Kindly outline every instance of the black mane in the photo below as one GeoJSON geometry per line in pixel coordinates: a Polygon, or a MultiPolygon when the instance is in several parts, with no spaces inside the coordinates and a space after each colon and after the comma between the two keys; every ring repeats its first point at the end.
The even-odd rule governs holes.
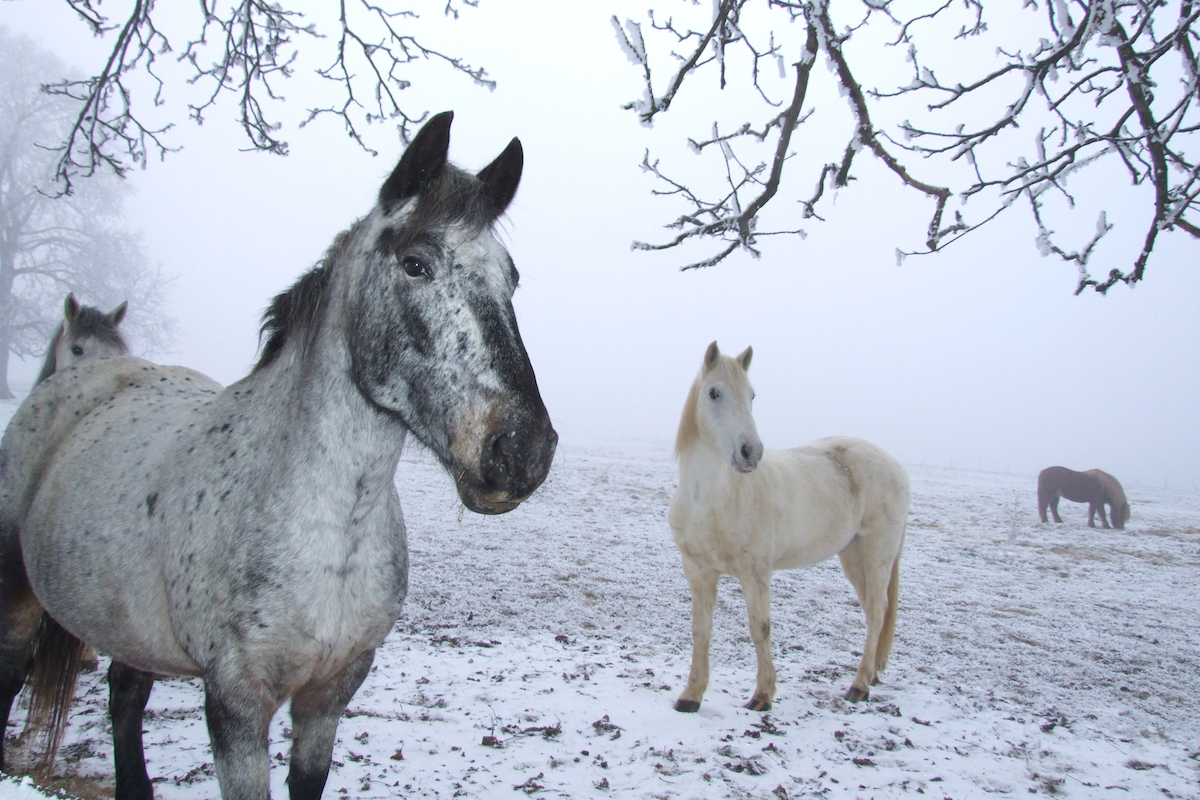
{"type": "Polygon", "coordinates": [[[254,369],[258,371],[272,363],[278,356],[292,330],[306,331],[311,329],[315,320],[323,306],[323,300],[327,290],[333,262],[348,235],[344,232],[338,236],[322,263],[303,275],[293,286],[274,297],[264,314],[260,334],[261,355],[254,369]]]}

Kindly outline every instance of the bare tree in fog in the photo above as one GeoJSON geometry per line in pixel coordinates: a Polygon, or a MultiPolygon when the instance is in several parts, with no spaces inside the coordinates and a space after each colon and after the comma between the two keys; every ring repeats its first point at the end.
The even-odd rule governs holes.
{"type": "Polygon", "coordinates": [[[31,358],[42,355],[56,324],[61,323],[64,297],[73,291],[82,301],[108,309],[128,299],[131,311],[124,327],[138,352],[164,347],[172,327],[160,310],[165,283],[159,271],[150,265],[136,235],[122,228],[121,206],[128,189],[115,175],[99,176],[79,187],[71,196],[58,196],[54,188],[57,153],[44,144],[58,142],[72,124],[78,104],[40,91],[43,82],[64,75],[64,67],[54,56],[0,26],[0,397],[12,398],[7,378],[10,354],[31,358]]]}
{"type": "MultiPolygon", "coordinates": [[[[61,191],[70,192],[76,176],[90,176],[104,167],[119,175],[173,149],[165,135],[173,125],[153,110],[186,84],[197,86],[200,94],[188,107],[189,116],[199,124],[224,96],[237,104],[237,115],[249,149],[286,155],[289,143],[281,136],[282,124],[273,115],[282,99],[281,84],[293,75],[301,45],[319,60],[318,75],[334,89],[331,103],[310,106],[301,127],[320,117],[337,117],[352,140],[374,154],[362,138],[365,124],[393,120],[404,142],[427,112],[408,109],[399,94],[410,85],[410,68],[418,62],[437,62],[487,88],[495,88],[484,69],[424,44],[408,30],[418,15],[385,0],[344,0],[307,6],[309,15],[328,14],[328,36],[295,3],[252,0],[205,0],[185,6],[138,0],[120,18],[104,14],[100,0],[64,0],[96,36],[108,37],[113,46],[103,67],[88,78],[48,81],[46,91],[78,101],[76,115],[63,140],[55,173],[61,191]],[[183,26],[183,35],[168,33],[168,25],[183,26]],[[183,65],[181,74],[172,65],[183,65]]],[[[445,0],[443,13],[457,19],[461,6],[475,6],[479,0],[445,0]]]]}
{"type": "Polygon", "coordinates": [[[1116,284],[1140,282],[1160,234],[1178,230],[1200,239],[1200,153],[1196,43],[1200,3],[1188,0],[1033,0],[985,5],[981,0],[810,0],[721,0],[696,10],[683,6],[678,19],[650,14],[648,32],[640,22],[612,20],[620,43],[643,77],[645,96],[626,105],[648,126],[688,93],[729,90],[762,109],[689,141],[694,152],[715,154],[711,182],[675,177],[647,152],[642,166],[660,183],[655,193],[676,197],[685,209],[668,227],[677,233],[663,244],[634,243],[637,249],[666,249],[692,242],[712,242],[710,255],[684,268],[713,266],[740,248],[756,256],[763,236],[803,233],[798,223],[828,213],[831,193],[850,184],[859,154],[869,154],[928,207],[924,246],[896,257],[939,251],[1017,205],[1028,209],[1042,254],[1052,254],[1078,267],[1077,294],[1089,286],[1102,293],[1116,284]],[[1133,262],[1094,278],[1091,271],[1112,224],[1103,208],[1137,205],[1145,222],[1143,244],[1133,262]],[[1070,179],[1110,169],[1104,198],[1078,197],[1070,179]],[[1061,234],[1081,199],[1101,207],[1084,233],[1061,234]],[[775,227],[764,222],[763,211],[792,187],[795,210],[774,208],[775,227]]]}

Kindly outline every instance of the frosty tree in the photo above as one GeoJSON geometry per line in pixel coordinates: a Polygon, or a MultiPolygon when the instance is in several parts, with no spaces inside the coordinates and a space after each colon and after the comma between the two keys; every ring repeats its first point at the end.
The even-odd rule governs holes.
{"type": "Polygon", "coordinates": [[[1099,292],[1141,280],[1159,237],[1174,231],[1200,238],[1196,31],[1200,3],[1190,0],[1026,0],[1023,4],[957,0],[715,0],[710,4],[689,0],[667,18],[649,11],[648,22],[612,19],[620,44],[643,77],[644,96],[626,105],[648,126],[689,94],[723,90],[757,106],[735,122],[715,121],[709,132],[688,142],[695,152],[709,156],[713,180],[681,179],[648,152],[642,166],[658,180],[657,193],[675,197],[685,210],[667,226],[675,233],[665,243],[634,243],[639,249],[664,249],[708,242],[707,255],[684,269],[716,265],[738,249],[757,255],[762,236],[802,233],[800,220],[821,218],[833,193],[851,184],[861,157],[873,158],[929,208],[922,247],[896,257],[938,251],[1016,207],[1026,208],[1040,249],[1078,267],[1077,293],[1090,286],[1099,292]],[[1092,277],[1113,225],[1103,203],[1140,206],[1145,233],[1137,257],[1092,277]],[[1080,235],[1074,215],[1084,206],[1074,187],[1097,170],[1109,170],[1099,208],[1080,235]],[[795,193],[796,204],[780,209],[785,186],[795,193]],[[772,222],[763,221],[772,202],[772,222]]]}
{"type": "MultiPolygon", "coordinates": [[[[386,119],[396,123],[403,141],[426,114],[404,107],[399,93],[409,86],[411,67],[420,62],[438,62],[488,88],[493,86],[484,69],[426,45],[408,30],[418,14],[393,1],[341,0],[313,5],[259,0],[200,0],[198,4],[158,3],[153,0],[132,0],[120,16],[106,14],[100,0],[64,0],[95,35],[112,43],[106,63],[92,76],[48,82],[47,92],[76,101],[77,114],[60,147],[56,175],[61,191],[71,192],[75,179],[107,168],[119,175],[173,149],[167,133],[174,125],[155,112],[188,83],[200,93],[188,105],[189,116],[198,123],[223,99],[236,104],[238,120],[250,148],[285,155],[288,149],[277,115],[284,81],[293,76],[301,44],[321,62],[316,74],[332,89],[330,103],[312,105],[300,127],[320,117],[337,117],[353,140],[372,153],[362,138],[363,126],[386,119]]],[[[475,6],[478,0],[444,0],[443,13],[456,18],[463,6],[475,6]]]]}
{"type": "Polygon", "coordinates": [[[122,227],[121,205],[128,188],[113,175],[98,175],[68,197],[56,197],[54,176],[58,154],[38,143],[59,141],[74,120],[75,104],[40,91],[43,82],[64,75],[64,65],[29,41],[0,28],[0,398],[12,398],[7,379],[9,356],[41,357],[55,326],[63,320],[63,302],[67,292],[75,292],[80,300],[107,310],[128,299],[131,313],[122,327],[139,353],[165,345],[172,327],[160,310],[165,284],[157,269],[150,265],[136,235],[122,227]]]}

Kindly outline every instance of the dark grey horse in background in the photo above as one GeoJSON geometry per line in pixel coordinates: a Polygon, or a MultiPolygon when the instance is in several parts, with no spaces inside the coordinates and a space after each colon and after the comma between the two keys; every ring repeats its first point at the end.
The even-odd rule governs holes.
{"type": "Polygon", "coordinates": [[[129,349],[118,327],[126,315],[127,303],[123,302],[107,314],[94,307],[80,305],[73,294],[69,292],[64,303],[64,321],[58,326],[47,348],[45,360],[36,382],[41,383],[57,371],[82,361],[125,355],[129,349]]]}
{"type": "Polygon", "coordinates": [[[108,678],[115,747],[116,797],[149,800],[153,795],[142,752],[141,719],[156,673],[201,676],[206,716],[220,791],[227,800],[269,798],[268,726],[275,712],[290,698],[293,735],[288,780],[292,800],[317,799],[326,783],[339,717],[371,667],[375,650],[394,625],[407,589],[407,546],[394,473],[409,432],[444,463],[466,508],[489,515],[513,510],[542,483],[557,443],[510,305],[519,275],[492,228],[517,191],[524,156],[516,138],[491,165],[473,175],[447,163],[451,113],[435,116],[421,129],[379,192],[377,206],[334,241],[322,263],[273,300],[265,316],[263,354],[249,376],[225,389],[199,373],[126,357],[87,362],[36,387],[14,416],[0,447],[0,730],[24,681],[39,619],[46,617],[33,660],[34,707],[44,685],[51,726],[60,732],[73,686],[71,648],[44,644],[54,639],[84,639],[114,660],[108,678]]]}
{"type": "Polygon", "coordinates": [[[1110,528],[1109,520],[1105,512],[1105,504],[1111,507],[1112,527],[1123,530],[1126,522],[1130,519],[1131,510],[1122,486],[1116,478],[1098,469],[1079,472],[1060,466],[1053,466],[1040,471],[1038,481],[1038,493],[1039,515],[1042,522],[1047,522],[1047,509],[1051,512],[1055,523],[1063,523],[1058,511],[1059,498],[1064,498],[1070,501],[1089,504],[1088,525],[1094,527],[1095,515],[1099,514],[1104,529],[1110,528]]]}

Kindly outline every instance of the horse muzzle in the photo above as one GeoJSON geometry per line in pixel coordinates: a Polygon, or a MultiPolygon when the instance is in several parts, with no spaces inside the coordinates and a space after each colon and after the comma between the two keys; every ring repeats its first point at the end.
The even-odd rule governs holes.
{"type": "Polygon", "coordinates": [[[487,437],[480,451],[477,467],[473,469],[453,465],[453,472],[459,497],[468,510],[483,514],[500,514],[513,510],[525,500],[541,485],[549,471],[559,438],[550,423],[547,416],[529,424],[498,428],[487,437]]]}
{"type": "Polygon", "coordinates": [[[731,463],[736,471],[743,474],[753,472],[757,467],[763,453],[763,444],[756,440],[752,442],[745,442],[732,454],[731,463]]]}

